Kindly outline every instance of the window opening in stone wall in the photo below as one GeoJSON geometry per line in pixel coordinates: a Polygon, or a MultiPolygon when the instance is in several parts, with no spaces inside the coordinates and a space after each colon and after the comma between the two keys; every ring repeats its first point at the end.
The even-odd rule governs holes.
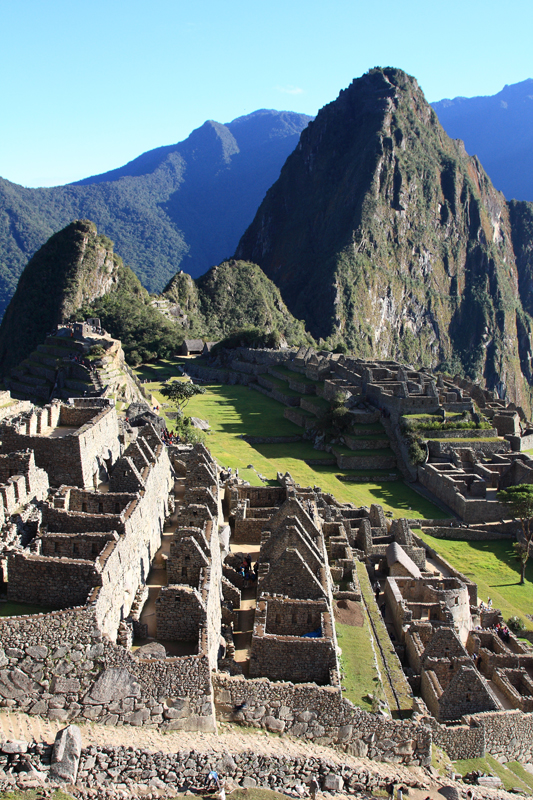
{"type": "Polygon", "coordinates": [[[87,503],[82,503],[82,511],[83,513],[87,513],[87,503]]]}
{"type": "Polygon", "coordinates": [[[58,542],[55,542],[54,545],[54,552],[58,552],[59,548],[59,546],[58,542]]]}
{"type": "Polygon", "coordinates": [[[116,514],[119,514],[120,512],[120,505],[117,501],[117,503],[115,503],[115,507],[114,509],[116,514]]]}
{"type": "Polygon", "coordinates": [[[182,567],[182,571],[181,572],[182,578],[186,578],[187,576],[187,567],[183,566],[185,567],[182,567]]]}
{"type": "Polygon", "coordinates": [[[98,512],[100,513],[104,513],[103,503],[99,503],[98,506],[98,512]]]}
{"type": "Polygon", "coordinates": [[[175,596],[175,602],[179,602],[181,601],[181,597],[179,596],[175,596]]]}
{"type": "Polygon", "coordinates": [[[74,554],[78,554],[79,552],[79,547],[78,543],[73,543],[73,552],[74,554]]]}

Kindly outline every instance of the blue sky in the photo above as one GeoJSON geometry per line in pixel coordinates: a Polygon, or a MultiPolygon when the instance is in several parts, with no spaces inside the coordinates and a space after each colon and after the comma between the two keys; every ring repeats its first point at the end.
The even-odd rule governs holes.
{"type": "Polygon", "coordinates": [[[396,66],[416,76],[430,102],[447,97],[494,94],[506,85],[533,77],[531,38],[533,11],[532,0],[515,0],[506,6],[492,0],[450,0],[442,3],[414,0],[372,2],[356,0],[265,0],[199,0],[195,3],[178,0],[46,0],[0,0],[0,84],[2,100],[0,115],[0,176],[27,186],[58,185],[117,167],[147,150],[183,140],[208,118],[224,123],[260,108],[285,109],[314,114],[357,77],[373,66],[396,66]]]}

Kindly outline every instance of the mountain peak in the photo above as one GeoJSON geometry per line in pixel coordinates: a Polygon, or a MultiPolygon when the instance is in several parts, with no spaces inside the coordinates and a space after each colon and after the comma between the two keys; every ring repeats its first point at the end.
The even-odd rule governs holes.
{"type": "Polygon", "coordinates": [[[517,312],[497,299],[517,294],[517,277],[508,210],[502,196],[494,188],[477,160],[468,156],[460,143],[449,139],[415,79],[399,69],[389,67],[373,69],[353,82],[309,124],[240,242],[235,257],[257,262],[277,285],[294,316],[304,319],[313,337],[326,339],[330,347],[342,340],[360,357],[391,358],[432,367],[458,359],[464,370],[494,386],[501,383],[527,406],[527,388],[517,364],[527,356],[517,351],[517,312]],[[486,347],[488,329],[492,346],[486,347]]]}

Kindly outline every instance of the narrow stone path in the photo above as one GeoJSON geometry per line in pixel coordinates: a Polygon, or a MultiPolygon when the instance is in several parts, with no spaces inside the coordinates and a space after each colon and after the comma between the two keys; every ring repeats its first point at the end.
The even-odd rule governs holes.
{"type": "MultiPolygon", "coordinates": [[[[157,640],[156,609],[156,602],[160,594],[161,587],[168,584],[165,559],[169,554],[171,542],[177,526],[177,516],[179,506],[182,502],[185,491],[182,480],[177,479],[174,484],[175,510],[166,522],[163,532],[161,545],[154,556],[147,579],[147,585],[149,593],[140,616],[140,622],[147,625],[148,639],[139,641],[138,644],[143,644],[153,640],[157,640]]],[[[166,641],[165,646],[171,655],[184,655],[192,651],[187,643],[174,644],[166,641]]]]}
{"type": "MultiPolygon", "coordinates": [[[[241,665],[244,675],[248,676],[250,659],[252,636],[254,624],[257,593],[257,582],[253,582],[241,591],[241,603],[238,612],[238,629],[234,631],[235,661],[241,665]]],[[[259,555],[260,545],[255,543],[239,543],[231,545],[232,552],[242,553],[251,556],[252,562],[256,561],[259,555]]]]}
{"type": "Polygon", "coordinates": [[[486,679],[489,686],[491,690],[496,697],[499,702],[504,710],[510,710],[515,709],[513,705],[502,691],[496,685],[492,680],[486,679]]]}

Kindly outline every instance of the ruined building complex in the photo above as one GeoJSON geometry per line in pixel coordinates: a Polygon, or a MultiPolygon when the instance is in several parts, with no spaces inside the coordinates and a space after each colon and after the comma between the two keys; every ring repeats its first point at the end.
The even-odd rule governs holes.
{"type": "Polygon", "coordinates": [[[300,487],[287,475],[278,475],[278,486],[252,487],[235,478],[224,477],[204,445],[164,445],[153,425],[134,428],[118,419],[113,402],[103,398],[80,398],[39,408],[15,402],[0,420],[1,564],[4,595],[20,615],[0,618],[0,705],[63,721],[86,719],[112,724],[150,725],[173,730],[215,730],[218,718],[342,746],[353,754],[407,763],[430,764],[430,743],[435,740],[455,756],[470,757],[489,751],[502,756],[533,757],[533,724],[530,720],[533,655],[511,635],[504,640],[493,627],[498,613],[479,610],[476,587],[430,551],[405,520],[390,520],[378,505],[367,509],[340,502],[317,487],[300,487]],[[386,716],[364,712],[344,698],[335,623],[339,610],[357,608],[365,618],[376,648],[382,653],[386,716]],[[257,563],[253,573],[240,569],[248,561],[257,563]],[[32,614],[18,603],[30,603],[32,614]]]}

